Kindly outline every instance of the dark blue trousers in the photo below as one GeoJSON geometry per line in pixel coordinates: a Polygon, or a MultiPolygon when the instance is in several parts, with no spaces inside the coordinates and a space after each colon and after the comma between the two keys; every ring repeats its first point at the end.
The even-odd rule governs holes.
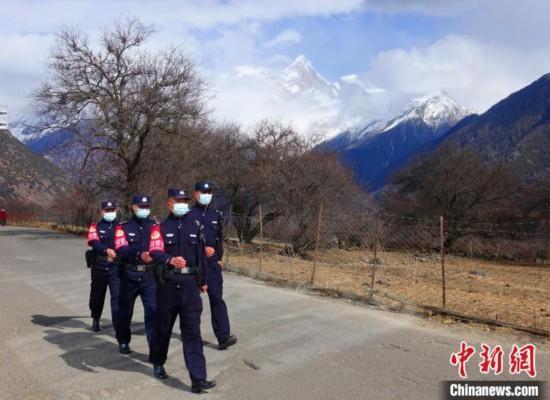
{"type": "Polygon", "coordinates": [[[91,312],[91,317],[94,319],[100,319],[102,314],[107,290],[108,287],[110,294],[111,313],[113,326],[116,330],[117,317],[118,317],[119,302],[118,298],[119,294],[119,278],[116,264],[104,264],[98,264],[91,267],[91,287],[89,305],[91,312]]]}
{"type": "Polygon", "coordinates": [[[192,381],[203,380],[207,378],[206,367],[200,328],[201,316],[203,307],[197,280],[194,275],[181,275],[176,278],[168,280],[166,285],[158,285],[156,293],[157,310],[155,314],[153,336],[150,348],[149,361],[156,365],[163,365],[167,358],[169,344],[175,320],[179,316],[181,336],[183,343],[183,353],[185,363],[192,381]]]}
{"type": "Polygon", "coordinates": [[[151,344],[156,306],[156,284],[152,272],[139,272],[124,270],[120,279],[119,308],[117,324],[116,336],[118,343],[130,343],[131,339],[131,324],[136,297],[140,296],[142,302],[144,311],[144,318],[147,341],[150,347],[151,344]]]}
{"type": "Polygon", "coordinates": [[[208,292],[211,314],[211,322],[214,333],[219,343],[225,341],[230,335],[230,326],[227,308],[225,301],[223,299],[223,279],[221,267],[215,262],[209,262],[208,269],[208,273],[206,278],[208,287],[208,292]]]}

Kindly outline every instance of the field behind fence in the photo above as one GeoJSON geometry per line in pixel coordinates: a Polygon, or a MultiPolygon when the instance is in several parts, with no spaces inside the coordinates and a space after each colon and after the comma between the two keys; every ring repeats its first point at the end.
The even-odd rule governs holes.
{"type": "MultiPolygon", "coordinates": [[[[550,330],[550,260],[549,225],[547,221],[514,223],[476,223],[460,224],[442,219],[417,219],[372,213],[352,215],[339,213],[333,209],[321,207],[317,210],[309,210],[301,216],[271,218],[262,214],[261,205],[253,216],[231,212],[225,213],[225,249],[224,260],[230,269],[258,277],[345,295],[398,309],[443,311],[451,314],[548,334],[550,330]]],[[[88,221],[80,221],[66,215],[11,215],[9,223],[53,228],[82,233],[88,221]]]]}

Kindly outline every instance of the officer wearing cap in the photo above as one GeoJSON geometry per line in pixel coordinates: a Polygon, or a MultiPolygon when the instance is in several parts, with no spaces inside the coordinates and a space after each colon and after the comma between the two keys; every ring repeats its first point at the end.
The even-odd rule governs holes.
{"type": "Polygon", "coordinates": [[[119,346],[119,351],[123,354],[128,354],[132,351],[129,346],[131,339],[131,323],[136,297],[140,297],[143,304],[146,336],[149,346],[152,339],[153,323],[156,306],[156,300],[155,296],[156,286],[152,269],[152,259],[149,253],[149,242],[151,231],[154,221],[149,218],[150,212],[150,197],[145,194],[135,194],[132,199],[131,210],[133,215],[131,219],[118,225],[115,232],[115,249],[122,265],[120,278],[119,311],[117,323],[116,336],[119,346]]]}
{"type": "Polygon", "coordinates": [[[163,366],[167,358],[169,343],[175,319],[179,316],[184,358],[192,383],[191,390],[195,393],[200,393],[215,386],[215,381],[208,381],[200,327],[202,308],[201,291],[206,291],[204,271],[206,264],[202,222],[189,214],[190,194],[182,189],[169,189],[167,204],[169,211],[168,217],[158,226],[153,227],[151,233],[149,251],[152,258],[161,268],[163,284],[157,285],[157,311],[155,315],[154,329],[149,358],[154,366],[154,376],[160,379],[166,379],[167,375],[163,366]]]}
{"type": "Polygon", "coordinates": [[[112,322],[115,329],[118,311],[118,296],[119,290],[118,263],[114,261],[116,257],[115,246],[115,228],[117,224],[116,218],[117,214],[116,209],[117,205],[114,200],[101,201],[101,209],[102,219],[96,223],[92,223],[88,231],[88,245],[92,247],[93,255],[93,261],[91,271],[91,287],[89,305],[93,321],[92,328],[96,332],[101,330],[100,320],[102,313],[107,290],[109,287],[110,297],[112,322]]]}
{"type": "Polygon", "coordinates": [[[223,298],[223,279],[222,275],[223,261],[223,214],[211,205],[213,188],[211,183],[203,181],[195,184],[194,196],[195,204],[190,214],[201,219],[204,226],[205,247],[205,251],[207,258],[207,269],[206,278],[211,314],[211,321],[214,332],[218,342],[218,349],[223,350],[236,343],[238,338],[230,334],[230,327],[228,313],[226,304],[223,298]]]}

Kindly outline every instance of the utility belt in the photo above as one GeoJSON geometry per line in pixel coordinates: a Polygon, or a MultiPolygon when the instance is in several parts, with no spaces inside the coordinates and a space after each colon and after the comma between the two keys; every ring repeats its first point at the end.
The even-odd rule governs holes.
{"type": "Polygon", "coordinates": [[[126,264],[125,266],[126,270],[134,272],[150,272],[153,270],[153,266],[152,265],[138,264],[126,264]]]}
{"type": "Polygon", "coordinates": [[[165,279],[175,279],[179,276],[184,275],[198,275],[199,273],[199,269],[194,267],[185,267],[183,268],[175,268],[168,270],[164,270],[164,275],[165,279]]]}
{"type": "Polygon", "coordinates": [[[95,262],[97,263],[101,262],[102,263],[108,263],[115,264],[119,261],[118,260],[117,258],[113,259],[109,259],[108,257],[99,255],[96,255],[94,259],[95,262]]]}

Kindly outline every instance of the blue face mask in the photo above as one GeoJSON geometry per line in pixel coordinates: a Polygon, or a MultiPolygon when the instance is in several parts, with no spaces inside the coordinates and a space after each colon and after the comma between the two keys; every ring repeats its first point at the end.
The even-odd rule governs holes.
{"type": "Polygon", "coordinates": [[[111,222],[115,220],[117,215],[115,210],[111,212],[104,212],[103,217],[104,220],[108,222],[111,222]]]}
{"type": "Polygon", "coordinates": [[[199,196],[199,203],[206,206],[210,204],[212,198],[212,194],[205,193],[201,193],[199,196]]]}
{"type": "Polygon", "coordinates": [[[173,208],[172,206],[172,211],[175,216],[180,217],[184,215],[189,212],[189,205],[186,203],[174,203],[173,208]]]}
{"type": "Polygon", "coordinates": [[[147,218],[150,214],[150,209],[146,208],[138,208],[135,213],[136,217],[143,219],[147,218]]]}

